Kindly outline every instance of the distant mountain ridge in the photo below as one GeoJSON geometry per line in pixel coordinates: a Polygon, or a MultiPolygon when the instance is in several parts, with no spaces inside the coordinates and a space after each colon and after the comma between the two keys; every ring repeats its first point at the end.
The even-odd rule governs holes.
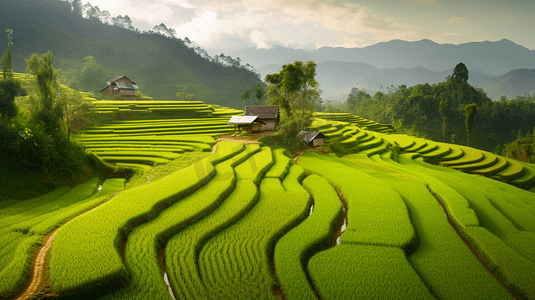
{"type": "Polygon", "coordinates": [[[239,57],[242,61],[250,63],[258,69],[271,64],[284,64],[298,60],[312,60],[317,63],[329,61],[338,61],[366,63],[381,69],[388,69],[422,67],[434,71],[442,71],[454,67],[457,63],[462,62],[471,70],[478,70],[481,74],[487,73],[496,76],[515,69],[526,68],[535,68],[535,50],[530,50],[507,39],[494,42],[472,42],[458,45],[438,43],[425,39],[413,42],[398,40],[394,40],[379,43],[361,48],[323,47],[316,50],[293,49],[280,46],[275,46],[269,49],[257,49],[253,47],[243,48],[224,52],[234,57],[239,57]]]}
{"type": "Polygon", "coordinates": [[[472,42],[458,45],[437,43],[429,40],[422,40],[413,42],[394,40],[360,48],[341,48],[325,47],[314,50],[292,49],[276,45],[270,49],[244,48],[227,52],[230,56],[239,57],[242,61],[252,64],[261,73],[261,77],[279,71],[281,65],[298,60],[313,60],[319,65],[317,78],[326,99],[345,99],[352,87],[364,88],[372,91],[392,85],[397,86],[404,84],[409,86],[420,83],[435,83],[445,80],[446,76],[451,75],[454,67],[461,61],[469,68],[469,83],[484,89],[492,99],[497,99],[502,95],[512,98],[519,94],[529,93],[535,90],[530,84],[535,78],[532,73],[520,72],[528,77],[515,83],[514,87],[506,84],[503,78],[492,81],[492,77],[505,75],[505,73],[527,68],[535,68],[535,50],[530,50],[507,39],[494,42],[472,42]]]}

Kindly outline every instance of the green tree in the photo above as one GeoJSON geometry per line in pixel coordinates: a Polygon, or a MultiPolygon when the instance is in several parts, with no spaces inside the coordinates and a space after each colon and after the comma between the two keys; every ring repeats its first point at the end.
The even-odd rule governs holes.
{"type": "Polygon", "coordinates": [[[252,90],[248,89],[243,93],[239,95],[239,96],[242,101],[242,109],[244,109],[245,103],[250,97],[250,93],[251,91],[252,90]]]}
{"type": "Polygon", "coordinates": [[[194,98],[193,94],[188,94],[187,91],[187,86],[186,86],[180,91],[182,92],[177,92],[176,95],[182,101],[190,101],[194,99],[194,98]]]}
{"type": "Polygon", "coordinates": [[[17,107],[15,103],[15,97],[25,95],[26,91],[22,87],[19,81],[11,79],[8,79],[0,81],[0,115],[6,123],[17,114],[17,107]]]}
{"type": "Polygon", "coordinates": [[[79,92],[75,90],[68,89],[62,88],[57,95],[57,100],[58,104],[62,107],[64,116],[63,123],[64,129],[67,134],[67,138],[70,139],[71,132],[74,124],[81,122],[87,122],[89,121],[94,108],[94,105],[89,100],[84,100],[79,92]]]}
{"type": "Polygon", "coordinates": [[[317,63],[311,61],[307,61],[305,65],[302,61],[296,61],[294,64],[298,70],[297,77],[298,75],[298,82],[300,82],[300,91],[301,95],[298,99],[298,104],[300,108],[301,112],[300,118],[301,120],[300,130],[304,130],[305,120],[305,112],[312,112],[314,107],[313,99],[320,96],[318,95],[322,92],[319,89],[319,83],[315,80],[317,63]]]}
{"type": "Polygon", "coordinates": [[[27,72],[33,75],[36,81],[37,89],[37,93],[39,100],[39,111],[34,116],[37,122],[43,121],[50,131],[58,128],[62,112],[61,106],[54,108],[54,96],[57,83],[57,72],[52,67],[53,59],[52,52],[48,51],[47,53],[41,55],[33,54],[26,60],[27,68],[27,72]]]}
{"type": "Polygon", "coordinates": [[[443,140],[444,144],[446,141],[446,120],[448,115],[449,105],[448,96],[444,93],[443,93],[439,96],[440,100],[439,107],[439,112],[442,118],[443,140]]]}
{"type": "Polygon", "coordinates": [[[255,92],[255,96],[257,100],[257,104],[260,105],[266,93],[265,89],[262,87],[260,83],[255,83],[252,87],[252,88],[255,92]]]}
{"type": "Polygon", "coordinates": [[[83,67],[81,69],[79,74],[78,83],[79,88],[83,91],[91,92],[96,94],[104,87],[107,80],[111,77],[111,73],[99,64],[97,62],[93,56],[88,56],[83,59],[84,61],[83,67]]]}
{"type": "Polygon", "coordinates": [[[7,29],[6,31],[7,35],[7,39],[8,41],[6,49],[1,59],[1,63],[3,70],[3,79],[5,80],[8,78],[12,78],[13,74],[14,60],[14,54],[11,48],[13,45],[12,38],[13,30],[11,29],[7,29]]]}
{"type": "Polygon", "coordinates": [[[314,107],[314,100],[319,98],[320,91],[319,85],[315,79],[316,73],[316,63],[308,60],[305,64],[301,61],[296,61],[292,64],[283,65],[282,70],[278,73],[265,75],[265,81],[269,83],[267,95],[269,104],[281,105],[285,112],[286,117],[290,119],[294,118],[292,111],[296,109],[301,113],[297,116],[300,120],[299,128],[303,129],[306,124],[310,119],[308,112],[312,111],[314,107]]]}
{"type": "Polygon", "coordinates": [[[462,63],[460,63],[455,66],[452,78],[456,83],[466,83],[469,77],[469,73],[467,67],[462,63]]]}
{"type": "Polygon", "coordinates": [[[467,145],[470,146],[470,136],[474,122],[476,112],[478,107],[476,103],[472,103],[465,106],[465,123],[467,132],[468,140],[467,145]]]}

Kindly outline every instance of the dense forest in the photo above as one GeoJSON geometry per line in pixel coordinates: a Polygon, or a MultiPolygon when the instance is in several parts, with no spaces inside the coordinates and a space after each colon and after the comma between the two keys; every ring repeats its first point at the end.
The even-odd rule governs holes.
{"type": "MultiPolygon", "coordinates": [[[[195,99],[209,103],[241,108],[240,93],[261,81],[258,75],[251,66],[241,64],[239,59],[221,54],[210,58],[200,47],[193,47],[188,39],[177,39],[172,30],[161,24],[146,32],[141,32],[133,28],[127,15],[112,17],[108,13],[88,4],[82,6],[80,1],[38,0],[3,0],[0,15],[0,32],[4,32],[8,29],[13,29],[14,72],[22,72],[26,70],[25,58],[36,52],[43,53],[50,51],[54,54],[54,68],[63,70],[60,76],[67,83],[82,70],[85,62],[84,58],[90,57],[103,68],[105,76],[126,75],[138,84],[142,93],[155,99],[178,100],[176,93],[186,89],[195,99]]],[[[111,77],[99,78],[101,88],[105,87],[106,83],[111,77]]],[[[0,51],[4,52],[4,41],[0,45],[0,51]]],[[[99,89],[90,91],[98,94],[99,89]]]]}
{"type": "Polygon", "coordinates": [[[338,103],[325,102],[325,112],[349,112],[382,123],[391,123],[400,131],[438,141],[443,141],[466,145],[468,141],[467,123],[467,106],[475,103],[478,107],[473,113],[473,123],[470,135],[470,146],[505,155],[503,145],[519,138],[530,137],[534,130],[535,124],[535,97],[529,95],[519,96],[513,99],[508,99],[504,97],[497,101],[490,100],[482,89],[474,87],[467,83],[469,73],[463,63],[457,65],[452,75],[447,77],[444,81],[437,84],[419,84],[408,87],[404,85],[397,87],[391,86],[383,92],[379,91],[372,96],[362,90],[354,89],[344,103],[338,103]]]}

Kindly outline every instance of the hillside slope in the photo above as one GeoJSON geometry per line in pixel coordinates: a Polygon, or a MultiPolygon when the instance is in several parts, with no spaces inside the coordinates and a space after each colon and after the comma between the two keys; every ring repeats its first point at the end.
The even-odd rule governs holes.
{"type": "MultiPolygon", "coordinates": [[[[188,93],[193,94],[197,100],[234,107],[239,107],[239,94],[260,80],[256,74],[243,68],[227,67],[208,61],[197,54],[178,39],[171,39],[160,35],[143,33],[103,24],[97,20],[88,20],[72,12],[69,2],[57,1],[31,0],[20,1],[14,0],[2,0],[2,8],[0,12],[0,31],[4,32],[9,28],[13,29],[13,49],[15,53],[15,72],[25,71],[26,67],[24,60],[33,53],[54,52],[54,67],[66,71],[73,68],[85,57],[91,55],[95,57],[96,61],[116,75],[126,75],[137,83],[143,93],[157,99],[175,100],[177,92],[181,91],[183,87],[188,87],[188,93]]],[[[5,42],[1,42],[0,51],[4,51],[5,42]]],[[[106,86],[104,80],[101,87],[106,86]]]]}

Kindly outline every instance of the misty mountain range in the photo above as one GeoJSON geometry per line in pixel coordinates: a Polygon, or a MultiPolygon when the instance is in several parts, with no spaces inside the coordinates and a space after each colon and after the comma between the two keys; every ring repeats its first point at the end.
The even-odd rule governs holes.
{"type": "MultiPolygon", "coordinates": [[[[435,83],[445,80],[446,76],[451,75],[456,64],[463,62],[469,70],[469,84],[483,88],[491,99],[498,99],[502,94],[509,98],[526,93],[535,94],[535,50],[530,50],[507,39],[494,42],[472,42],[458,45],[446,44],[439,44],[429,40],[422,40],[413,42],[394,40],[360,48],[341,48],[325,47],[315,50],[294,49],[278,46],[267,49],[245,48],[224,52],[228,55],[240,58],[242,62],[252,64],[263,78],[266,74],[280,72],[281,65],[298,60],[314,60],[317,64],[317,79],[324,94],[324,98],[339,100],[345,99],[353,86],[372,92],[392,86],[396,87],[403,84],[409,86],[421,83],[435,83]]],[[[210,53],[221,51],[213,49],[210,53]]]]}

